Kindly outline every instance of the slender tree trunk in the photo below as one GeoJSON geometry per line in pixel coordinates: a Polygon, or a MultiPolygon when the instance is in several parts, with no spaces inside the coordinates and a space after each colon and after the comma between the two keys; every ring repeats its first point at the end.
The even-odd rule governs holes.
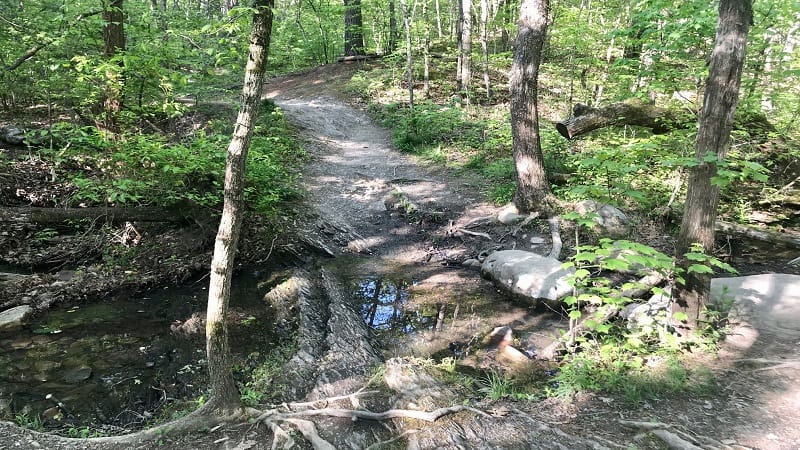
{"type": "Polygon", "coordinates": [[[411,23],[413,19],[413,7],[408,5],[408,0],[401,0],[401,4],[404,23],[406,47],[406,71],[409,95],[409,105],[410,111],[413,115],[414,101],[413,74],[412,44],[411,31],[411,23]]]}
{"type": "Polygon", "coordinates": [[[253,18],[253,24],[250,38],[249,55],[245,74],[241,106],[231,141],[228,148],[225,179],[223,211],[216,239],[211,266],[206,328],[207,355],[211,392],[208,408],[221,412],[231,412],[242,406],[231,372],[231,365],[227,326],[225,320],[230,299],[231,282],[235,256],[244,213],[244,201],[243,196],[247,155],[255,125],[255,120],[261,104],[261,94],[269,46],[274,0],[255,0],[257,11],[253,18]]]}
{"type": "Polygon", "coordinates": [[[461,58],[461,88],[466,103],[470,104],[471,78],[471,57],[472,37],[471,32],[472,28],[471,9],[471,4],[472,0],[461,0],[461,5],[462,9],[461,14],[461,46],[460,50],[461,58]]]}
{"type": "MultiPolygon", "coordinates": [[[[120,132],[118,118],[123,102],[123,88],[124,80],[123,68],[121,64],[112,69],[110,67],[105,74],[106,78],[104,91],[103,108],[99,128],[113,139],[120,132]]],[[[126,44],[124,28],[123,0],[111,0],[110,4],[105,4],[102,12],[103,26],[104,55],[106,59],[111,59],[120,52],[125,50],[126,44]]]]}
{"type": "Polygon", "coordinates": [[[692,334],[696,329],[710,292],[710,275],[687,271],[691,263],[684,256],[694,244],[700,244],[707,253],[713,249],[716,214],[719,197],[719,188],[711,182],[717,171],[717,162],[723,160],[727,152],[738,96],[745,55],[747,37],[752,18],[752,0],[720,0],[719,15],[715,46],[711,56],[708,79],[695,147],[695,155],[700,163],[691,172],[677,248],[680,265],[688,272],[684,274],[685,285],[679,286],[673,312],[685,313],[688,319],[679,325],[692,334]]]}
{"type": "Polygon", "coordinates": [[[549,212],[551,194],[546,175],[539,134],[538,105],[538,73],[542,49],[546,34],[549,0],[523,0],[521,4],[517,38],[514,45],[514,54],[509,79],[511,99],[511,117],[513,149],[517,179],[517,187],[514,200],[518,209],[525,212],[540,210],[549,212]]]}
{"type": "Polygon", "coordinates": [[[488,27],[487,25],[489,14],[488,0],[481,0],[481,6],[480,39],[482,54],[483,78],[488,100],[492,99],[489,73],[488,52],[488,27]]]}
{"type": "Polygon", "coordinates": [[[394,0],[390,0],[388,5],[389,21],[389,39],[388,37],[389,54],[395,51],[397,47],[397,39],[398,35],[397,28],[397,24],[395,8],[395,4],[394,0]]]}
{"type": "Polygon", "coordinates": [[[443,32],[441,15],[440,6],[440,0],[435,0],[436,19],[437,25],[438,38],[441,40],[443,37],[443,32]]]}
{"type": "Polygon", "coordinates": [[[355,56],[364,54],[364,42],[362,16],[361,0],[344,0],[344,7],[345,11],[344,22],[344,56],[355,56]]]}
{"type": "Polygon", "coordinates": [[[423,92],[425,99],[429,98],[430,86],[430,27],[429,12],[427,6],[427,2],[423,1],[422,8],[424,31],[423,54],[424,65],[423,76],[423,92]]]}

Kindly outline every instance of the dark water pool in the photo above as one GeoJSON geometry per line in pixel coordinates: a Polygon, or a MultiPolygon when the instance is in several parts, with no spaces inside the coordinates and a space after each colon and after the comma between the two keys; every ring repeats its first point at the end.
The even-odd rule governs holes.
{"type": "MultiPolygon", "coordinates": [[[[45,427],[86,426],[105,424],[128,428],[143,425],[169,410],[170,406],[199,398],[205,390],[205,351],[204,328],[196,318],[205,312],[208,279],[204,279],[185,286],[157,289],[134,295],[120,294],[104,299],[54,310],[38,318],[24,329],[0,333],[0,416],[21,421],[42,422],[45,427]]],[[[258,287],[259,272],[250,271],[235,277],[230,312],[231,347],[236,351],[236,361],[244,361],[272,341],[270,319],[262,300],[264,291],[258,287]]]]}

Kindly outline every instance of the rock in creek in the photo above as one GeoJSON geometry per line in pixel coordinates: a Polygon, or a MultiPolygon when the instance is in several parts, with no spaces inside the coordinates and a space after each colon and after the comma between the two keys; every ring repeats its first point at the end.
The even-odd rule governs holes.
{"type": "Polygon", "coordinates": [[[21,327],[26,319],[34,310],[28,305],[20,305],[0,312],[0,331],[6,331],[21,327]]]}
{"type": "Polygon", "coordinates": [[[483,277],[494,281],[495,285],[519,299],[536,306],[542,299],[554,305],[572,291],[572,287],[567,281],[567,277],[573,273],[574,269],[563,269],[559,260],[520,250],[505,250],[492,253],[486,259],[481,267],[481,273],[483,277]]]}
{"type": "Polygon", "coordinates": [[[86,380],[91,376],[92,372],[92,368],[84,365],[69,370],[65,373],[63,378],[66,383],[70,384],[74,384],[79,383],[86,380]]]}

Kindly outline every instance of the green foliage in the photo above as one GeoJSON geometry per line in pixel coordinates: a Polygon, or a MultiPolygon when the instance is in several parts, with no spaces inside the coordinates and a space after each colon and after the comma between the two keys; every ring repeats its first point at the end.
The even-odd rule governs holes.
{"type": "Polygon", "coordinates": [[[67,436],[71,438],[85,439],[99,437],[105,435],[99,431],[93,430],[88,426],[78,428],[72,427],[67,430],[67,436]]]}
{"type": "Polygon", "coordinates": [[[29,429],[35,431],[44,431],[43,423],[41,418],[38,414],[34,415],[30,415],[27,413],[23,413],[21,414],[17,414],[14,416],[14,420],[20,427],[29,429]]]}
{"type": "Polygon", "coordinates": [[[611,345],[600,346],[588,342],[582,344],[580,353],[573,355],[563,364],[554,379],[553,387],[549,390],[551,395],[562,396],[570,396],[577,392],[588,391],[604,392],[620,394],[627,403],[634,405],[650,400],[655,400],[665,395],[683,394],[696,396],[709,395],[717,390],[714,375],[705,367],[689,368],[676,357],[668,354],[652,354],[645,357],[631,355],[619,347],[611,345]]]}
{"type": "MultiPolygon", "coordinates": [[[[185,143],[172,142],[161,136],[152,134],[123,134],[114,141],[106,140],[95,127],[79,127],[63,123],[55,125],[49,137],[58,146],[59,150],[42,150],[42,157],[53,159],[56,164],[70,164],[84,169],[73,174],[71,181],[75,188],[73,201],[86,204],[103,204],[121,206],[152,205],[168,206],[187,201],[203,206],[215,208],[221,203],[227,143],[230,139],[227,134],[208,134],[199,131],[185,143]]],[[[273,212],[279,202],[297,193],[296,180],[306,154],[297,146],[281,112],[271,104],[267,104],[259,118],[249,154],[245,199],[252,208],[263,215],[273,212]]]]}

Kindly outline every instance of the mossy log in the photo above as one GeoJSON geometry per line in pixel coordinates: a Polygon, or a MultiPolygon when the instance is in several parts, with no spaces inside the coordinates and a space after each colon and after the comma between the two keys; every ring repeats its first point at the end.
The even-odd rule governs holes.
{"type": "Polygon", "coordinates": [[[662,134],[675,129],[685,128],[696,123],[696,118],[689,114],[654,106],[637,99],[629,99],[623,102],[616,103],[600,108],[591,107],[578,103],[573,108],[573,117],[555,124],[558,132],[567,139],[571,139],[575,137],[603,127],[618,125],[634,125],[649,128],[656,134],[662,134]]]}

